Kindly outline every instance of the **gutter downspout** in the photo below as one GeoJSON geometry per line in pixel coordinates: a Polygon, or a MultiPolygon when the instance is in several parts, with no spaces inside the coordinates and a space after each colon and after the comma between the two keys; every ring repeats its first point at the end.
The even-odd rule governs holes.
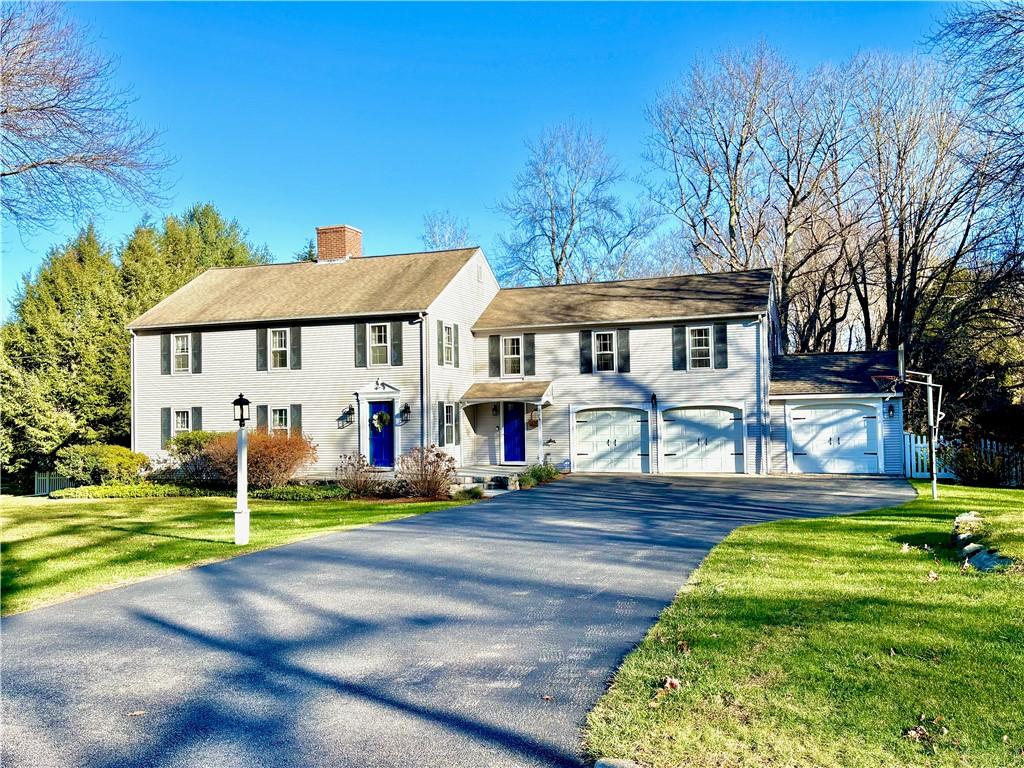
{"type": "Polygon", "coordinates": [[[419,394],[421,418],[420,429],[420,448],[426,448],[427,442],[426,430],[428,407],[426,396],[427,382],[426,359],[425,319],[427,312],[419,312],[417,318],[410,322],[419,325],[419,349],[420,355],[419,386],[419,394]]]}
{"type": "Polygon", "coordinates": [[[761,371],[759,386],[760,437],[762,461],[759,474],[766,475],[770,473],[770,415],[768,408],[770,365],[770,350],[768,349],[766,316],[762,314],[758,316],[758,344],[761,354],[759,354],[761,371]]]}
{"type": "Polygon", "coordinates": [[[134,388],[135,386],[135,347],[136,335],[134,329],[129,329],[130,335],[130,445],[132,452],[136,451],[135,406],[134,388]]]}

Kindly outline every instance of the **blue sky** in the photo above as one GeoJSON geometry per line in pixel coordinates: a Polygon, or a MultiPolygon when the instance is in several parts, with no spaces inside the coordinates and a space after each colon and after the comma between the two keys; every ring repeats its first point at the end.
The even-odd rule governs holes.
{"type": "MultiPolygon", "coordinates": [[[[176,161],[167,176],[171,200],[151,215],[182,211],[193,202],[210,201],[248,230],[251,240],[268,246],[278,260],[290,260],[318,225],[347,223],[363,228],[366,253],[400,252],[419,248],[423,213],[446,208],[469,222],[478,242],[488,250],[504,225],[493,204],[506,193],[525,156],[523,140],[543,127],[570,117],[585,120],[607,135],[609,151],[632,173],[638,172],[646,129],[643,112],[657,92],[686,70],[694,57],[765,41],[803,66],[844,59],[861,50],[913,51],[927,35],[944,7],[930,3],[512,4],[455,4],[100,3],[69,5],[70,14],[88,25],[102,50],[118,60],[117,81],[135,93],[134,114],[145,124],[163,132],[163,147],[176,161]]],[[[27,237],[6,222],[2,232],[4,310],[22,274],[36,266],[51,246],[67,239],[81,223],[69,221],[27,237]]],[[[102,211],[98,221],[102,235],[114,243],[122,239],[146,212],[134,208],[102,211]]]]}

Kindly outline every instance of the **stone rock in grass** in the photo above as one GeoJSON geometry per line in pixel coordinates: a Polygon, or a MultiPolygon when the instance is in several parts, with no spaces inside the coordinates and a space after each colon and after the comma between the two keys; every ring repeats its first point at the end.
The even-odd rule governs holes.
{"type": "Polygon", "coordinates": [[[982,545],[976,542],[972,542],[964,546],[959,550],[958,555],[962,558],[970,558],[979,553],[985,551],[986,548],[982,545]]]}
{"type": "Polygon", "coordinates": [[[958,515],[954,520],[950,543],[956,548],[961,548],[973,541],[983,538],[987,532],[987,523],[975,510],[958,515]]]}
{"type": "Polygon", "coordinates": [[[996,550],[986,550],[976,554],[968,559],[968,563],[974,568],[980,571],[990,571],[997,567],[1008,566],[1012,564],[1012,559],[1000,555],[996,550]]]}
{"type": "Polygon", "coordinates": [[[615,758],[600,758],[595,763],[594,768],[642,768],[638,764],[630,760],[615,758]]]}

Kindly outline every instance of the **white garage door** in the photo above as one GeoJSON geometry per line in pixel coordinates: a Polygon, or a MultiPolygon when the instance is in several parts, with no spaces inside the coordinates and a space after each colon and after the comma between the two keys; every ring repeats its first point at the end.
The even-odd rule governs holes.
{"type": "Polygon", "coordinates": [[[649,472],[649,436],[647,411],[623,408],[586,410],[577,412],[575,419],[575,438],[576,470],[583,472],[649,472]]]}
{"type": "Polygon", "coordinates": [[[845,405],[841,406],[816,405],[791,408],[791,418],[793,461],[796,470],[803,473],[826,473],[849,474],[877,473],[879,469],[875,408],[867,406],[845,405]]]}
{"type": "Polygon", "coordinates": [[[664,472],[729,473],[744,472],[742,415],[740,410],[720,407],[689,407],[666,410],[663,415],[662,455],[664,472]]]}

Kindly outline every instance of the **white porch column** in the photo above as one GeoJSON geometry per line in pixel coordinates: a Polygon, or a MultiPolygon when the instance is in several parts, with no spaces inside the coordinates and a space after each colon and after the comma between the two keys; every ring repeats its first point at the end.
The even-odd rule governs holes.
{"type": "Polygon", "coordinates": [[[544,449],[542,403],[537,403],[535,406],[537,410],[538,422],[538,426],[537,430],[538,434],[538,464],[544,464],[544,449]]]}

